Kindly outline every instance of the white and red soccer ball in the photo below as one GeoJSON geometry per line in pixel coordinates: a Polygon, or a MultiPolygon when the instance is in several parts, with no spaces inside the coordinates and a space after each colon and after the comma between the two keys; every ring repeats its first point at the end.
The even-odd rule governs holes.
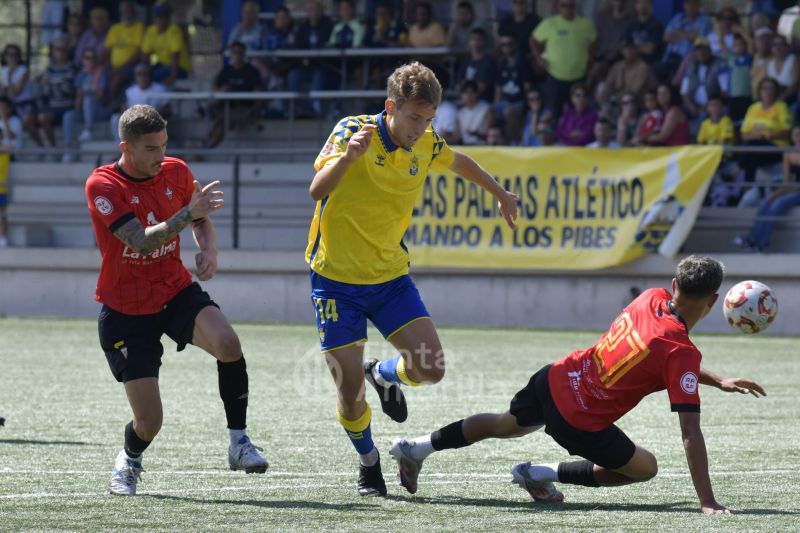
{"type": "Polygon", "coordinates": [[[729,325],[739,332],[749,334],[757,333],[766,330],[775,319],[778,311],[778,302],[770,288],[761,282],[750,280],[737,283],[726,294],[723,304],[723,311],[725,318],[729,325]]]}

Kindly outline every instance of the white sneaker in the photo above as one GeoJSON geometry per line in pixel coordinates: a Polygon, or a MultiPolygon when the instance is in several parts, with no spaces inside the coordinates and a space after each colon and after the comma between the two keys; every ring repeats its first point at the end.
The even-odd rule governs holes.
{"type": "Polygon", "coordinates": [[[109,490],[111,494],[125,496],[132,496],[136,494],[137,482],[141,479],[140,475],[144,470],[141,463],[141,459],[137,461],[129,458],[123,449],[117,456],[115,464],[115,469],[110,481],[109,490]]]}
{"type": "Polygon", "coordinates": [[[527,491],[534,501],[542,503],[556,503],[564,501],[564,495],[561,491],[557,489],[553,482],[538,481],[531,478],[529,474],[528,469],[532,464],[529,462],[519,464],[512,468],[512,483],[516,484],[527,491]]]}
{"type": "Polygon", "coordinates": [[[415,444],[404,439],[398,439],[393,442],[389,454],[397,461],[401,485],[411,494],[416,494],[418,486],[418,477],[424,461],[415,459],[411,454],[410,449],[415,444]]]}
{"type": "Polygon", "coordinates": [[[85,142],[91,140],[91,131],[89,130],[83,130],[81,134],[79,135],[78,140],[81,142],[85,142]]]}
{"type": "Polygon", "coordinates": [[[229,465],[231,470],[243,470],[247,473],[265,473],[269,465],[266,459],[259,454],[258,451],[263,451],[263,449],[253,445],[247,435],[244,435],[237,444],[230,444],[228,453],[229,465]]]}

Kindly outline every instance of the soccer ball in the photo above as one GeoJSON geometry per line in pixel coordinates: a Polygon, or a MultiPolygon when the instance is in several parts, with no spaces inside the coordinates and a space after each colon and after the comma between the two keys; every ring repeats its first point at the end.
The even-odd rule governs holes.
{"type": "Polygon", "coordinates": [[[726,295],[723,304],[723,311],[725,318],[729,325],[741,333],[752,334],[766,330],[775,319],[778,311],[778,301],[768,286],[758,281],[749,280],[740,282],[733,286],[726,295]]]}

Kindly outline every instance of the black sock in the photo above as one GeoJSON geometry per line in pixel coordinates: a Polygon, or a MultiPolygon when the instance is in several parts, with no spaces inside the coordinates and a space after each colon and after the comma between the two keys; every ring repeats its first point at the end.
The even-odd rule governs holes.
{"type": "Polygon", "coordinates": [[[435,450],[452,449],[465,447],[471,444],[464,439],[463,426],[464,421],[463,419],[443,427],[431,434],[431,444],[435,450]]]}
{"type": "Polygon", "coordinates": [[[248,401],[248,378],[244,356],[238,360],[231,363],[217,362],[218,372],[219,393],[223,402],[227,421],[229,429],[241,430],[246,428],[246,416],[248,401]]]}
{"type": "Polygon", "coordinates": [[[558,475],[559,481],[564,483],[592,487],[599,487],[598,483],[595,481],[593,473],[593,463],[587,460],[581,461],[559,463],[558,468],[558,475]]]}
{"type": "Polygon", "coordinates": [[[146,441],[140,438],[135,432],[132,421],[125,426],[125,439],[124,452],[132,459],[138,459],[151,443],[153,441],[146,441]]]}

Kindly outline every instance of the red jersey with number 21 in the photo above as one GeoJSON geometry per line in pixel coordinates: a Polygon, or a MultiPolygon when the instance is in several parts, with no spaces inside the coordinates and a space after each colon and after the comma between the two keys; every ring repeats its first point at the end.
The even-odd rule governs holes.
{"type": "Polygon", "coordinates": [[[115,164],[98,167],[86,181],[86,194],[97,243],[103,259],[95,295],[96,300],[121,313],[133,315],[155,314],[161,311],[167,303],[192,282],[191,275],[180,259],[180,237],[176,236],[159,248],[147,254],[141,254],[129,248],[112,233],[135,216],[146,227],[165,221],[190,202],[194,179],[186,164],[179,159],[166,157],[158,174],[152,178],[141,180],[128,176],[115,164]]]}
{"type": "Polygon", "coordinates": [[[667,390],[673,411],[699,412],[700,402],[698,391],[701,354],[689,338],[685,323],[670,307],[671,293],[665,289],[648,289],[630,303],[614,321],[610,329],[588,350],[576,351],[553,364],[549,373],[549,384],[554,402],[560,413],[572,426],[585,431],[599,431],[608,427],[633,408],[647,395],[660,390],[667,390]]]}

